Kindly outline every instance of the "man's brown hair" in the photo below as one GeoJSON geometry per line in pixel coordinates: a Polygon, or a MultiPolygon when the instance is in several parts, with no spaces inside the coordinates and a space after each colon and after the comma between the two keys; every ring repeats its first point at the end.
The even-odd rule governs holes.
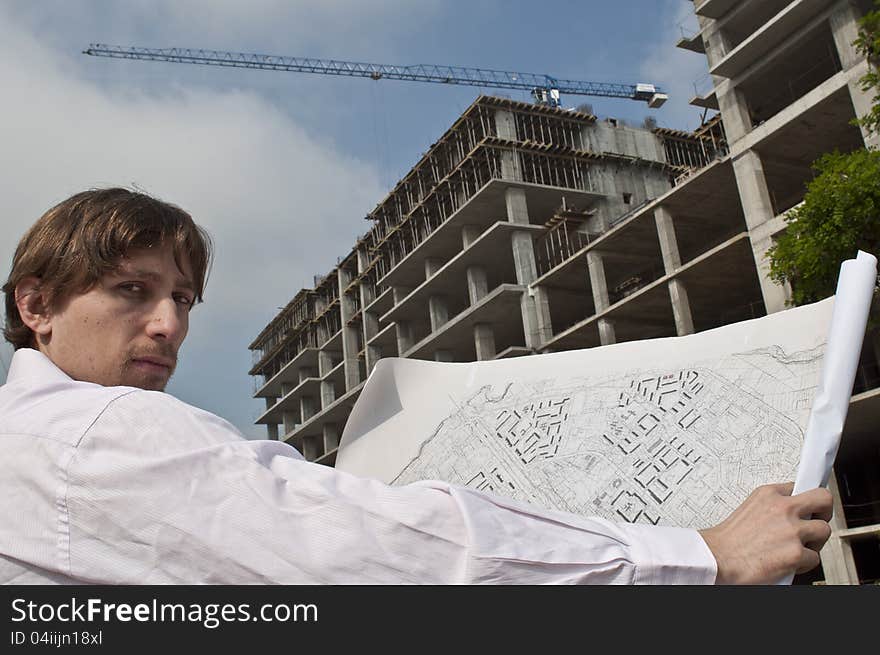
{"type": "Polygon", "coordinates": [[[25,277],[37,277],[47,305],[51,307],[72,294],[85,292],[94,286],[102,276],[117,269],[121,259],[133,249],[150,247],[165,243],[172,245],[178,268],[185,261],[189,263],[192,271],[196,302],[201,302],[211,258],[211,241],[207,233],[195,224],[191,216],[180,208],[142,193],[120,188],[111,188],[85,191],[74,195],[51,208],[32,226],[19,243],[14,256],[10,275],[4,286],[6,318],[4,337],[17,349],[34,346],[34,334],[22,321],[15,300],[15,288],[25,277]]]}

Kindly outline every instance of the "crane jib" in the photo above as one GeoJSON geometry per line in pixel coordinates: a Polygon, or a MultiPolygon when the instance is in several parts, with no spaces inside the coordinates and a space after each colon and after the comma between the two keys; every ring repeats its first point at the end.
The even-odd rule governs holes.
{"type": "Polygon", "coordinates": [[[82,52],[91,56],[269,70],[363,77],[375,80],[389,79],[509,89],[520,89],[530,91],[537,102],[558,107],[560,94],[582,95],[632,99],[646,102],[652,108],[661,106],[668,97],[658,86],[643,83],[635,84],[603,83],[561,79],[542,74],[423,64],[403,66],[357,62],[222,51],[178,48],[159,49],[92,44],[82,52]]]}

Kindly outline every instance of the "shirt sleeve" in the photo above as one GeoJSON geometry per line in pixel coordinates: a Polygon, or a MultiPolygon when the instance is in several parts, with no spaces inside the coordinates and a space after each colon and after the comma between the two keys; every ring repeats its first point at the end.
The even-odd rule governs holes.
{"type": "Polygon", "coordinates": [[[434,480],[396,487],[305,461],[293,447],[275,441],[245,441],[233,426],[213,415],[156,392],[136,392],[114,400],[85,434],[67,467],[66,521],[71,576],[98,583],[355,584],[438,583],[623,583],[698,584],[714,582],[717,565],[696,530],[617,524],[606,520],[544,510],[500,497],[434,480]]]}

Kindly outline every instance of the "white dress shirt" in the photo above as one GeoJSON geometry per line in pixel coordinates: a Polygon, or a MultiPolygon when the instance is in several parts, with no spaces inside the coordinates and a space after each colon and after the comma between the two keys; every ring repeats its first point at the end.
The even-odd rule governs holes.
{"type": "Polygon", "coordinates": [[[715,559],[697,532],[689,529],[621,524],[542,509],[434,480],[394,488],[304,460],[295,448],[280,442],[246,440],[230,423],[164,393],[74,381],[38,351],[23,348],[14,354],[6,385],[0,387],[0,582],[9,583],[486,583],[713,583],[716,573],[715,559]]]}

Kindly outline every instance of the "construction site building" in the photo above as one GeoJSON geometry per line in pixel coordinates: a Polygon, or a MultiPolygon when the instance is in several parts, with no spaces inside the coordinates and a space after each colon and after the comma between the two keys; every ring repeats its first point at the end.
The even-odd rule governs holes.
{"type": "MultiPolygon", "coordinates": [[[[265,410],[256,422],[267,426],[268,436],[294,444],[308,460],[333,466],[344,425],[369,373],[381,357],[401,357],[456,362],[498,359],[693,333],[785,309],[790,292],[769,279],[766,252],[785,225],[784,214],[803,200],[813,161],[824,152],[876,145],[876,139],[853,126],[852,119],[867,112],[871,101],[858,85],[868,66],[853,48],[858,20],[871,3],[821,0],[694,0],[700,33],[684,36],[678,46],[707,55],[712,87],[690,101],[696,106],[721,110],[694,132],[633,126],[581,112],[481,95],[367,217],[373,226],[314,288],[301,290],[251,344],[256,397],[265,399],[265,410]]],[[[880,339],[875,331],[868,335],[833,481],[836,511],[818,578],[832,584],[880,580],[880,448],[876,425],[880,425],[880,339]]]]}

